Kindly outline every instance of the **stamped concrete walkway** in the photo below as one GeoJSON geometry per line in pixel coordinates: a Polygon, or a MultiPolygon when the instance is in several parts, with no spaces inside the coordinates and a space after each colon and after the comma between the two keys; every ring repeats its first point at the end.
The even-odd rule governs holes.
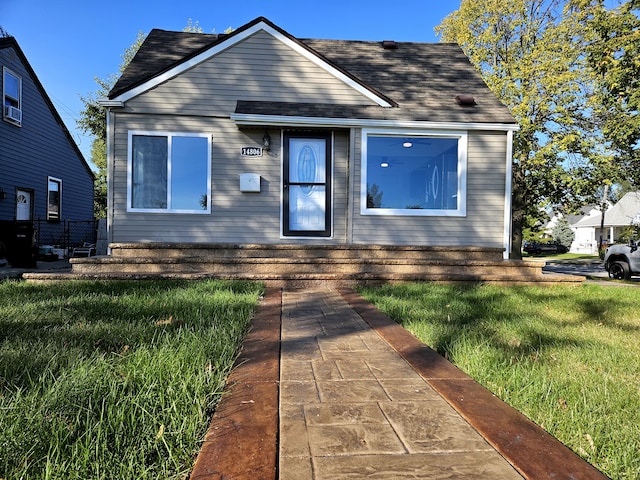
{"type": "Polygon", "coordinates": [[[321,289],[285,290],[269,289],[229,381],[227,392],[218,407],[190,479],[336,480],[347,479],[603,479],[607,477],[548,434],[500,400],[350,290],[321,289]]]}

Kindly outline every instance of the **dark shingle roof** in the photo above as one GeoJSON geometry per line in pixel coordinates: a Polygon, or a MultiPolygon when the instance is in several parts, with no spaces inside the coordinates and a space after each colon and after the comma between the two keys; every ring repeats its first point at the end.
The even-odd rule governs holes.
{"type": "MultiPolygon", "coordinates": [[[[448,122],[516,123],[508,110],[489,89],[458,45],[441,43],[395,42],[395,48],[385,49],[382,42],[308,39],[296,39],[261,17],[246,25],[263,21],[317,55],[367,88],[390,101],[395,107],[320,105],[238,101],[236,113],[337,118],[351,118],[448,122]],[[477,106],[459,106],[455,100],[456,95],[473,95],[477,106]]],[[[113,98],[145,82],[223,41],[230,36],[197,34],[153,29],[135,57],[111,91],[109,97],[113,98]]],[[[244,30],[245,26],[235,31],[231,36],[244,30]]]]}
{"type": "Polygon", "coordinates": [[[109,93],[109,98],[113,98],[164,72],[212,46],[222,39],[225,35],[179,32],[153,29],[148,35],[132,60],[109,93]]]}

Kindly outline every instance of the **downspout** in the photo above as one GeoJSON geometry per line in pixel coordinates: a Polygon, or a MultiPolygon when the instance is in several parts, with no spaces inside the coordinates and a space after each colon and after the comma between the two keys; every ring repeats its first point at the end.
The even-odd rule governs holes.
{"type": "Polygon", "coordinates": [[[110,246],[113,241],[113,234],[112,230],[113,220],[113,180],[114,170],[113,147],[114,138],[113,137],[113,114],[110,108],[107,107],[106,129],[107,131],[106,154],[107,158],[107,246],[107,254],[110,255],[110,246]]]}
{"type": "MultiPolygon", "coordinates": [[[[112,107],[120,108],[124,107],[124,102],[117,100],[101,99],[97,102],[106,109],[106,133],[107,137],[106,141],[107,169],[107,244],[110,245],[113,241],[113,234],[112,229],[114,213],[113,184],[114,168],[114,141],[115,143],[114,132],[115,115],[112,111],[112,107]]],[[[111,254],[109,245],[107,248],[107,254],[111,254]]]]}
{"type": "Polygon", "coordinates": [[[351,169],[355,167],[355,161],[354,157],[355,153],[355,136],[357,132],[355,128],[351,128],[349,131],[349,139],[347,159],[347,186],[348,192],[346,197],[347,199],[347,221],[345,236],[347,244],[353,244],[353,226],[355,198],[354,173],[351,169]]]}
{"type": "Polygon", "coordinates": [[[504,229],[503,235],[504,245],[503,259],[508,260],[510,257],[512,238],[511,232],[512,220],[512,174],[513,134],[513,130],[507,130],[506,160],[505,187],[504,229]]]}

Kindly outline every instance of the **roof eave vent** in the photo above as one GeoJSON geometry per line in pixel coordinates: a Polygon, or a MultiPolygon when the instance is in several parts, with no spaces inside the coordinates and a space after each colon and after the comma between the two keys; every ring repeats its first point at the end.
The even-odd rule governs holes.
{"type": "Polygon", "coordinates": [[[384,40],[382,43],[382,45],[383,49],[388,50],[394,50],[398,48],[398,47],[397,43],[393,40],[384,40]]]}
{"type": "Polygon", "coordinates": [[[477,105],[475,98],[471,95],[466,94],[464,95],[457,95],[455,98],[457,104],[461,106],[473,106],[477,105]]]}

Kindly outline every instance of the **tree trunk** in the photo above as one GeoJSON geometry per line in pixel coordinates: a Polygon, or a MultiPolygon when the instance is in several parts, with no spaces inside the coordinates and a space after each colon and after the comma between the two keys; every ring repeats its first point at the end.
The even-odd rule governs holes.
{"type": "Polygon", "coordinates": [[[607,206],[608,194],[608,190],[609,186],[605,184],[603,194],[601,206],[601,213],[600,234],[598,246],[598,253],[602,252],[603,242],[603,235],[605,219],[605,215],[607,206]]]}
{"type": "Polygon", "coordinates": [[[514,182],[512,193],[512,200],[511,227],[512,233],[511,251],[508,258],[520,260],[522,259],[522,251],[524,216],[524,205],[521,185],[514,182]]]}

